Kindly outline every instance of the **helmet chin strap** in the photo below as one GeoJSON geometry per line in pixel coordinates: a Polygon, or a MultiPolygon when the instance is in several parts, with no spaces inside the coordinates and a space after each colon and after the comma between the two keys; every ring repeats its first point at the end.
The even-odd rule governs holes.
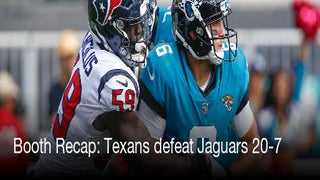
{"type": "MultiPolygon", "coordinates": [[[[135,51],[139,52],[139,53],[146,50],[146,44],[143,42],[139,42],[135,44],[135,51]]],[[[138,40],[141,41],[143,41],[143,39],[138,40]]]]}
{"type": "Polygon", "coordinates": [[[133,63],[132,62],[133,66],[136,66],[140,64],[143,64],[143,62],[145,59],[145,55],[144,55],[140,53],[134,53],[136,54],[132,54],[131,57],[132,60],[131,60],[133,63]]]}
{"type": "Polygon", "coordinates": [[[132,53],[131,57],[134,62],[140,64],[138,65],[143,64],[144,64],[146,56],[147,51],[147,47],[145,43],[144,44],[143,39],[138,40],[140,41],[135,44],[135,51],[138,53],[132,53]]]}
{"type": "Polygon", "coordinates": [[[224,54],[223,50],[215,50],[217,51],[211,50],[208,55],[209,55],[209,60],[212,64],[216,65],[220,65],[222,62],[223,56],[224,58],[224,54]]]}
{"type": "Polygon", "coordinates": [[[139,53],[132,54],[131,57],[134,63],[136,63],[136,65],[133,70],[137,78],[139,78],[141,69],[145,67],[147,65],[147,61],[145,60],[146,56],[148,53],[148,48],[146,48],[146,44],[144,43],[136,43],[135,46],[135,50],[139,53]]]}
{"type": "Polygon", "coordinates": [[[135,53],[131,53],[131,55],[127,57],[126,64],[131,67],[141,66],[143,67],[145,63],[145,59],[147,54],[147,47],[145,43],[144,44],[143,39],[139,39],[140,42],[135,43],[135,45],[134,50],[136,51],[135,53]]]}

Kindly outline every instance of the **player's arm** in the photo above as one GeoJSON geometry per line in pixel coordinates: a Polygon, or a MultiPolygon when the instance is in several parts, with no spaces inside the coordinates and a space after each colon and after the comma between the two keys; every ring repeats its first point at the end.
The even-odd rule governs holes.
{"type": "MultiPolygon", "coordinates": [[[[158,140],[163,137],[165,131],[166,125],[166,112],[164,108],[153,98],[152,94],[148,91],[143,82],[140,82],[142,93],[142,97],[139,109],[136,113],[139,118],[143,121],[147,128],[154,141],[158,140]]],[[[207,172],[205,172],[208,177],[221,177],[226,176],[225,172],[221,166],[212,158],[211,154],[207,154],[209,155],[194,155],[202,157],[204,156],[207,158],[207,162],[210,166],[207,172]]],[[[191,173],[189,171],[186,175],[191,173]]]]}
{"type": "Polygon", "coordinates": [[[134,75],[118,69],[117,72],[113,72],[112,76],[108,74],[102,78],[98,89],[99,95],[99,100],[103,108],[107,108],[108,110],[97,117],[93,124],[93,125],[97,130],[102,131],[108,130],[114,141],[121,142],[148,142],[149,152],[125,153],[121,154],[130,167],[134,168],[136,172],[145,175],[152,175],[163,176],[170,175],[174,176],[191,175],[195,175],[204,172],[208,169],[208,164],[204,155],[188,156],[184,156],[173,154],[164,154],[156,153],[153,147],[156,139],[152,138],[143,122],[136,116],[135,112],[137,104],[139,92],[138,83],[133,79],[134,75]]]}
{"type": "Polygon", "coordinates": [[[295,79],[292,95],[292,98],[296,101],[300,101],[301,92],[303,84],[303,81],[306,75],[307,71],[307,60],[309,57],[310,51],[310,47],[309,40],[305,37],[303,37],[300,47],[300,55],[299,57],[294,64],[293,70],[295,79]]]}
{"type": "Polygon", "coordinates": [[[260,138],[257,127],[256,122],[254,118],[253,113],[250,107],[249,102],[250,101],[245,101],[247,102],[241,110],[235,117],[233,120],[232,125],[233,129],[241,142],[245,142],[247,143],[246,147],[248,148],[246,153],[244,153],[240,152],[240,154],[237,160],[232,164],[228,167],[233,177],[234,176],[241,176],[248,175],[258,166],[260,162],[262,157],[260,153],[256,154],[252,154],[254,145],[253,142],[254,137],[255,138],[260,138]]]}
{"type": "MultiPolygon", "coordinates": [[[[160,138],[163,137],[163,132],[164,134],[166,124],[166,120],[161,116],[153,110],[157,106],[152,106],[152,110],[147,104],[147,103],[142,100],[139,110],[136,114],[137,114],[139,118],[143,121],[147,128],[150,134],[154,139],[155,140],[160,138]]],[[[215,160],[210,154],[206,155],[195,155],[201,157],[205,156],[207,159],[208,157],[207,162],[210,166],[205,168],[209,168],[207,172],[205,172],[208,178],[215,177],[225,177],[226,173],[219,163],[215,161],[215,160]]],[[[161,112],[159,109],[157,112],[161,112]]]]}
{"type": "Polygon", "coordinates": [[[147,129],[144,124],[136,115],[133,111],[127,112],[112,111],[105,113],[98,117],[99,121],[96,121],[104,124],[96,124],[96,126],[103,127],[109,130],[112,137],[116,141],[149,142],[149,153],[123,153],[122,155],[125,160],[129,165],[129,166],[134,168],[135,172],[139,173],[141,175],[174,176],[180,176],[184,175],[187,176],[200,174],[206,172],[209,166],[210,162],[206,159],[204,155],[184,156],[177,155],[173,154],[165,154],[155,153],[153,147],[156,140],[151,137],[147,129]]]}
{"type": "Polygon", "coordinates": [[[139,118],[143,121],[147,128],[150,134],[154,139],[158,140],[163,137],[166,127],[166,110],[162,106],[154,97],[152,93],[150,92],[146,86],[143,81],[139,81],[140,86],[141,90],[141,98],[139,107],[137,112],[136,113],[139,118]]]}

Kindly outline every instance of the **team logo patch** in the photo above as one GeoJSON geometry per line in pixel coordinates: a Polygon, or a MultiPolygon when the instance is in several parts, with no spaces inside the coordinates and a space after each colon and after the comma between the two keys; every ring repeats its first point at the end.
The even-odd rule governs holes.
{"type": "Polygon", "coordinates": [[[97,14],[97,19],[96,19],[99,24],[103,26],[104,25],[106,24],[110,16],[114,10],[116,8],[121,4],[122,0],[94,0],[93,3],[94,6],[96,10],[97,14]]]}
{"type": "Polygon", "coordinates": [[[232,105],[234,104],[234,99],[232,95],[228,94],[229,95],[225,95],[221,100],[223,104],[227,109],[229,111],[233,110],[232,109],[232,105]]]}
{"type": "Polygon", "coordinates": [[[207,114],[208,110],[208,103],[202,103],[202,105],[201,109],[203,114],[207,114]]]}

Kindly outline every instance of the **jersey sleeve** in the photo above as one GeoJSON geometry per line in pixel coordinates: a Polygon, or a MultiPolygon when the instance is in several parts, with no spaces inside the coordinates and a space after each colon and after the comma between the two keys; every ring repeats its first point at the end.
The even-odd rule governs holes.
{"type": "Polygon", "coordinates": [[[249,104],[249,102],[247,102],[247,103],[244,107],[234,118],[232,122],[232,126],[234,130],[234,131],[238,138],[240,138],[244,136],[249,130],[251,126],[253,121],[254,121],[254,116],[249,104]]]}
{"type": "Polygon", "coordinates": [[[135,111],[137,106],[140,92],[138,83],[136,79],[133,74],[123,69],[114,69],[109,71],[100,78],[100,82],[98,88],[98,100],[107,111],[135,111]]]}
{"type": "Polygon", "coordinates": [[[163,137],[166,127],[166,120],[154,111],[142,100],[140,104],[139,109],[136,113],[140,120],[141,119],[143,121],[147,128],[149,132],[152,137],[159,140],[159,139],[163,137]]]}

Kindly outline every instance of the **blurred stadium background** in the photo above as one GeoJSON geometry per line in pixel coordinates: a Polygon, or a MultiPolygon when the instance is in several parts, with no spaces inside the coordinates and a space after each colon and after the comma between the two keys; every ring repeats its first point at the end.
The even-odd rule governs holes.
{"type": "MultiPolygon", "coordinates": [[[[53,80],[59,76],[59,69],[56,49],[58,37],[60,31],[67,28],[71,28],[77,30],[81,39],[87,31],[87,21],[86,0],[1,0],[0,5],[0,70],[6,69],[11,72],[21,88],[20,97],[24,108],[26,129],[30,138],[34,140],[47,135],[49,128],[48,113],[48,96],[49,88],[53,80]]],[[[238,31],[239,44],[241,44],[249,57],[254,49],[265,56],[267,60],[268,70],[280,66],[290,68],[292,64],[292,60],[298,56],[299,45],[302,37],[300,30],[295,28],[291,4],[292,0],[231,0],[233,11],[230,18],[230,25],[238,31]]],[[[316,99],[320,100],[320,35],[311,48],[312,53],[308,62],[309,68],[309,73],[304,88],[304,93],[313,93],[316,99]]],[[[319,109],[317,121],[318,133],[318,142],[315,152],[320,158],[320,111],[319,109]]],[[[320,165],[318,160],[314,161],[309,160],[308,163],[314,163],[315,166],[308,166],[309,169],[301,172],[317,172],[309,168],[316,167],[318,174],[320,165]]],[[[158,0],[159,5],[169,5],[171,0],[158,0]]],[[[309,0],[319,6],[320,6],[320,0],[309,0]]],[[[297,168],[304,168],[303,164],[297,162],[297,168]]]]}

